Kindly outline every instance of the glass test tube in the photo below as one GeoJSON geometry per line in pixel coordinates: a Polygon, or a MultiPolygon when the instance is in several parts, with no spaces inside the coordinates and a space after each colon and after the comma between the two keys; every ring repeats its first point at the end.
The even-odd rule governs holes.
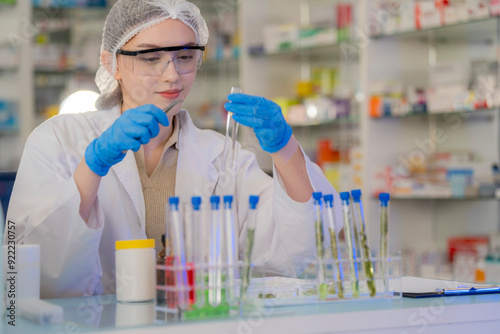
{"type": "MultiPolygon", "coordinates": [[[[226,128],[226,132],[224,148],[224,156],[223,154],[224,162],[223,170],[233,170],[236,166],[236,144],[238,129],[239,124],[232,117],[233,113],[229,112],[227,113],[226,128]]],[[[238,93],[242,93],[242,89],[238,87],[231,87],[231,94],[238,93]]]]}
{"type": "Polygon", "coordinates": [[[178,305],[181,309],[187,308],[188,302],[188,284],[186,262],[185,254],[184,235],[179,210],[179,197],[170,197],[169,201],[171,212],[172,230],[174,259],[173,264],[175,268],[176,278],[176,285],[178,305]]]}
{"type": "Polygon", "coordinates": [[[364,272],[366,276],[369,292],[372,297],[376,295],[376,286],[374,278],[374,270],[372,261],[370,259],[370,251],[367,238],[366,223],[365,225],[363,205],[361,199],[361,190],[352,190],[351,193],[353,198],[354,210],[354,216],[357,223],[359,236],[360,246],[359,250],[362,255],[362,259],[364,272]]]}
{"type": "Polygon", "coordinates": [[[380,207],[380,249],[379,254],[380,266],[385,288],[387,291],[388,285],[387,279],[388,273],[387,263],[388,259],[388,235],[389,213],[389,205],[390,195],[387,193],[379,193],[380,207]]]}
{"type": "Polygon", "coordinates": [[[228,274],[226,280],[227,286],[226,290],[227,292],[226,296],[227,300],[230,305],[234,305],[236,302],[234,287],[236,275],[235,274],[235,265],[237,265],[237,257],[235,241],[235,232],[233,211],[232,210],[233,196],[229,195],[223,196],[224,206],[224,215],[225,233],[226,239],[227,261],[227,272],[228,274]]]}
{"type": "Polygon", "coordinates": [[[359,278],[357,264],[357,257],[354,236],[353,224],[351,215],[350,210],[349,202],[350,196],[349,192],[341,192],[340,196],[342,200],[342,205],[344,221],[344,225],[345,237],[346,241],[349,261],[350,274],[350,278],[352,289],[352,297],[359,297],[359,278]]]}
{"type": "Polygon", "coordinates": [[[328,223],[328,227],[330,236],[330,240],[333,262],[332,268],[333,272],[333,275],[336,287],[336,291],[339,298],[344,298],[343,281],[343,272],[341,259],[341,255],[338,249],[339,241],[338,236],[335,232],[336,227],[333,206],[333,201],[334,199],[332,193],[324,196],[326,215],[328,223]]]}
{"type": "Polygon", "coordinates": [[[205,304],[205,268],[206,262],[205,257],[206,241],[206,227],[205,223],[202,219],[201,204],[201,197],[196,196],[192,198],[192,218],[191,218],[194,235],[194,244],[193,257],[195,276],[196,306],[202,308],[205,304]]]}
{"type": "Polygon", "coordinates": [[[221,290],[222,286],[222,269],[221,232],[222,234],[221,221],[219,213],[220,196],[211,196],[210,200],[211,202],[211,213],[212,211],[211,221],[209,265],[209,304],[213,307],[219,306],[222,300],[221,290]]]}
{"type": "Polygon", "coordinates": [[[314,192],[313,194],[315,213],[315,234],[317,257],[317,272],[318,290],[320,299],[325,300],[328,293],[328,287],[325,281],[325,274],[324,251],[324,236],[323,231],[322,208],[322,192],[314,192]]]}
{"type": "Polygon", "coordinates": [[[257,205],[259,200],[259,196],[253,195],[249,197],[249,202],[250,208],[247,223],[247,235],[244,254],[244,260],[242,278],[242,284],[240,292],[240,299],[243,300],[246,298],[246,293],[248,289],[249,285],[250,277],[250,272],[252,261],[252,252],[254,240],[256,224],[257,214],[257,205]]]}

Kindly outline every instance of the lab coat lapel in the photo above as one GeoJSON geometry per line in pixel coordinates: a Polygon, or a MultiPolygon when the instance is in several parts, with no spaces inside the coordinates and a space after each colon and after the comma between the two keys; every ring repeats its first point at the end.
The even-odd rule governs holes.
{"type": "Polygon", "coordinates": [[[135,209],[139,218],[142,229],[145,230],[145,207],[143,191],[133,151],[129,150],[123,160],[119,163],[112,166],[112,170],[113,170],[124,187],[126,191],[132,200],[135,209]]]}
{"type": "MultiPolygon", "coordinates": [[[[137,166],[133,152],[129,150],[122,161],[112,166],[110,171],[114,172],[133,202],[137,214],[142,228],[145,231],[145,206],[142,188],[137,166]]],[[[119,107],[113,107],[109,112],[109,117],[102,121],[97,128],[98,128],[100,132],[99,135],[112,125],[115,120],[121,115],[121,111],[119,107]]]]}

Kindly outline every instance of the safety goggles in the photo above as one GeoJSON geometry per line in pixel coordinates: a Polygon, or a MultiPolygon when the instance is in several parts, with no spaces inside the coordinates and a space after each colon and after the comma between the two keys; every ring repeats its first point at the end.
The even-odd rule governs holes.
{"type": "Polygon", "coordinates": [[[125,68],[135,74],[149,76],[158,76],[163,74],[167,68],[170,62],[174,63],[176,69],[179,74],[185,74],[194,72],[201,67],[202,60],[203,56],[204,46],[173,46],[136,51],[117,50],[117,54],[124,55],[123,62],[125,68]]]}

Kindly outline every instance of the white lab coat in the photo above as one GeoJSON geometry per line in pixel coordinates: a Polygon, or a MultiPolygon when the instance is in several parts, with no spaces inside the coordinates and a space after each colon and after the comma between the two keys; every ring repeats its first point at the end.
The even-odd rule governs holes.
{"type": "MultiPolygon", "coordinates": [[[[41,298],[50,298],[115,293],[115,279],[123,279],[118,272],[115,277],[115,240],[145,239],[145,207],[142,188],[133,152],[129,151],[123,161],[113,166],[101,182],[96,201],[87,225],[79,214],[80,195],[72,175],[83,157],[88,144],[110,126],[121,114],[118,106],[111,109],[72,115],[62,115],[51,118],[35,129],[28,139],[24,150],[10,202],[7,218],[16,224],[16,241],[22,244],[39,244],[41,248],[41,298]]],[[[253,254],[256,262],[264,264],[269,273],[294,277],[301,273],[307,264],[306,260],[315,257],[314,217],[313,202],[299,203],[288,197],[276,172],[274,179],[265,174],[259,167],[253,153],[239,149],[236,183],[238,242],[241,251],[246,233],[245,225],[248,212],[248,199],[251,194],[259,195],[258,216],[253,254]]],[[[213,131],[196,129],[186,111],[182,110],[178,115],[180,123],[179,150],[175,190],[181,201],[188,202],[192,196],[199,195],[206,204],[212,194],[224,194],[224,189],[218,169],[224,144],[223,136],[213,131]]],[[[314,190],[335,195],[335,203],[340,203],[339,196],[323,175],[320,169],[306,157],[308,173],[314,190]]],[[[336,221],[342,223],[340,208],[336,212],[336,221]]]]}

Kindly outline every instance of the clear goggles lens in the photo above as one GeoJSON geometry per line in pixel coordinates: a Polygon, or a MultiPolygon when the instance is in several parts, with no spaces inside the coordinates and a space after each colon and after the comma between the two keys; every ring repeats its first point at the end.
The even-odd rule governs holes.
{"type": "Polygon", "coordinates": [[[192,49],[184,49],[176,51],[157,51],[138,54],[134,56],[124,55],[123,60],[124,67],[135,74],[150,76],[155,76],[162,75],[168,67],[170,63],[174,64],[176,69],[179,74],[185,74],[194,72],[201,67],[203,52],[202,50],[192,49]]]}

